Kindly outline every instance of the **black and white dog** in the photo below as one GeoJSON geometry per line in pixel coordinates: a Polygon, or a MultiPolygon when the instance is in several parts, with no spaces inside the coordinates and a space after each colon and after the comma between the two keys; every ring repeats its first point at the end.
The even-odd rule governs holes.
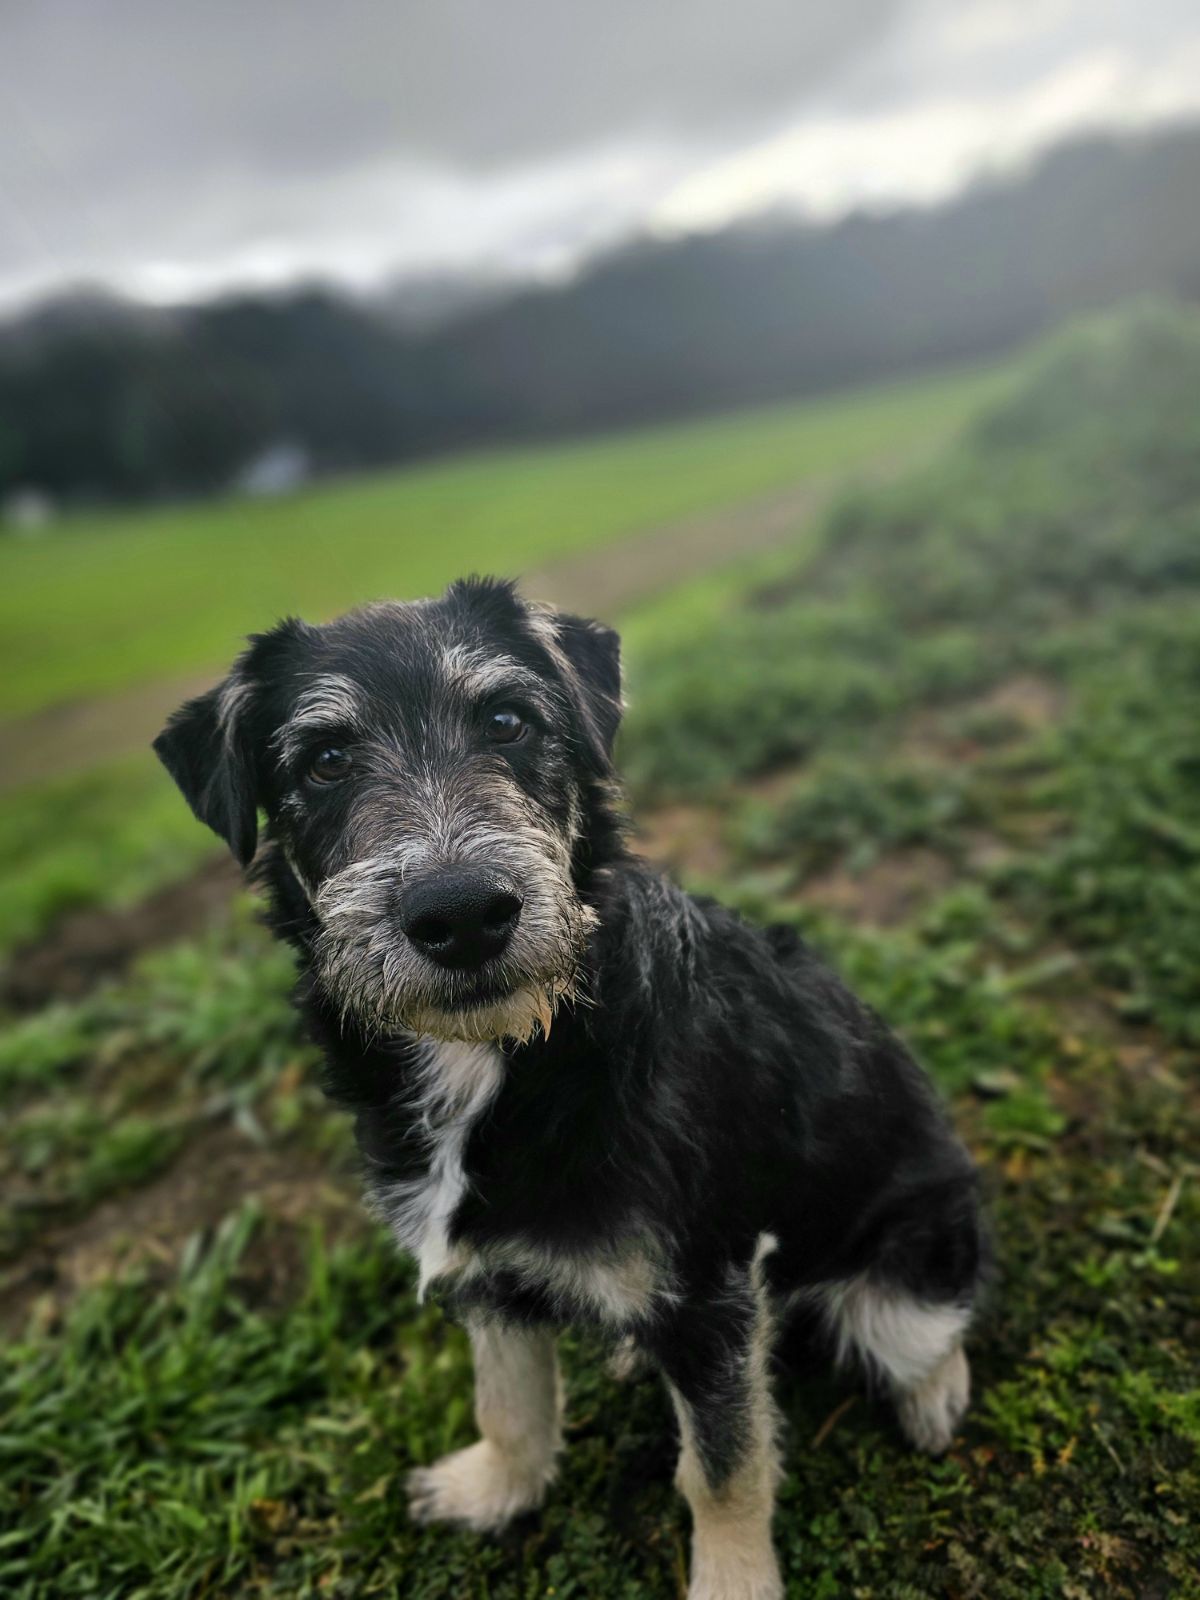
{"type": "Polygon", "coordinates": [[[768,1382],[773,1338],[785,1314],[803,1305],[826,1329],[837,1355],[858,1358],[891,1389],[908,1439],[931,1452],[946,1449],[968,1403],[968,1368],[962,1345],[984,1263],[974,1170],[919,1069],[889,1031],[787,930],[752,928],[721,906],[693,899],[625,851],[611,756],[622,705],[617,636],[605,626],[524,603],[507,582],[465,580],[434,601],[372,605],[320,628],[290,620],[255,638],[222,686],[180,708],[155,747],[195,811],[269,889],[274,928],[300,951],[302,1008],[326,1056],[329,1093],[353,1110],[373,1206],[468,1325],[474,1349],[479,1442],[411,1476],[412,1515],[490,1530],[543,1501],[562,1442],[554,1330],[566,1322],[595,1324],[661,1369],[682,1435],[678,1482],[694,1516],[691,1600],[766,1600],[783,1592],[770,1537],[779,1434],[768,1382]],[[260,808],[269,840],[257,848],[260,808]]]}

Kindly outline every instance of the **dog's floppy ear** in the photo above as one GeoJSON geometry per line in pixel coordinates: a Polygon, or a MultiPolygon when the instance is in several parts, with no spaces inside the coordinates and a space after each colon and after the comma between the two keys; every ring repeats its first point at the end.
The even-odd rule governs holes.
{"type": "Polygon", "coordinates": [[[554,619],[558,640],[578,682],[587,733],[601,768],[606,770],[610,765],[614,742],[622,714],[620,648],[620,635],[603,624],[568,613],[556,613],[554,619]]]}
{"type": "Polygon", "coordinates": [[[249,864],[257,846],[257,800],[253,761],[245,718],[245,702],[251,688],[236,671],[220,686],[184,704],[172,716],[152,747],[180,789],[197,818],[221,836],[243,867],[249,864]]]}

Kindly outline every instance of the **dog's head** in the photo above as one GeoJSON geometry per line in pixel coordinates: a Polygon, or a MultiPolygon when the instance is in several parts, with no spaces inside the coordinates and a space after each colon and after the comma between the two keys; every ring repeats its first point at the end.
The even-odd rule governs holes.
{"type": "Polygon", "coordinates": [[[612,778],[611,753],[621,711],[617,634],[595,623],[525,604],[508,583],[468,579],[434,602],[374,604],[319,628],[291,620],[254,639],[222,685],[180,708],[154,746],[198,817],[225,839],[244,866],[256,854],[259,810],[312,908],[315,978],[334,1005],[368,1029],[405,1030],[458,1039],[529,1038],[571,989],[593,916],[579,895],[580,872],[612,778]]]}

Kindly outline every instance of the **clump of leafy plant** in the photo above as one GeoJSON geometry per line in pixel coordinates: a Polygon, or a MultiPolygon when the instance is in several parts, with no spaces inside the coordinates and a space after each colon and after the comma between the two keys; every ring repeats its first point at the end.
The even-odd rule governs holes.
{"type": "Polygon", "coordinates": [[[953,851],[964,828],[980,816],[965,772],[933,763],[892,765],[835,756],[814,764],[778,801],[748,801],[738,815],[732,837],[739,850],[750,859],[788,859],[799,877],[840,860],[852,871],[860,870],[888,850],[922,843],[953,851]]]}

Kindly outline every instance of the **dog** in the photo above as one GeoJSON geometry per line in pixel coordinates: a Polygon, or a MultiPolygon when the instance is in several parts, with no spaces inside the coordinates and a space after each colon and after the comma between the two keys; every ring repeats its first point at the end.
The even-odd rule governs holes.
{"type": "Polygon", "coordinates": [[[623,708],[618,635],[598,623],[524,602],[510,582],[468,578],[435,600],[373,604],[320,627],[289,619],[251,641],[223,684],[178,709],[154,747],[199,819],[219,834],[267,892],[272,926],[299,954],[299,1003],[325,1058],[328,1094],[353,1112],[370,1204],[471,1335],[479,1441],[409,1476],[411,1516],[492,1531],[544,1501],[563,1443],[555,1330],[586,1323],[660,1370],[679,1422],[678,1483],[693,1517],[690,1600],[773,1600],[784,1593],[771,1533],[781,1431],[769,1384],[776,1333],[793,1311],[816,1319],[839,1359],[856,1359],[892,1393],[903,1433],[921,1450],[944,1452],[967,1409],[969,1378],[963,1343],[988,1262],[975,1170],[920,1069],[887,1027],[785,927],[757,929],[716,903],[691,897],[628,851],[612,752],[623,708]]]}

